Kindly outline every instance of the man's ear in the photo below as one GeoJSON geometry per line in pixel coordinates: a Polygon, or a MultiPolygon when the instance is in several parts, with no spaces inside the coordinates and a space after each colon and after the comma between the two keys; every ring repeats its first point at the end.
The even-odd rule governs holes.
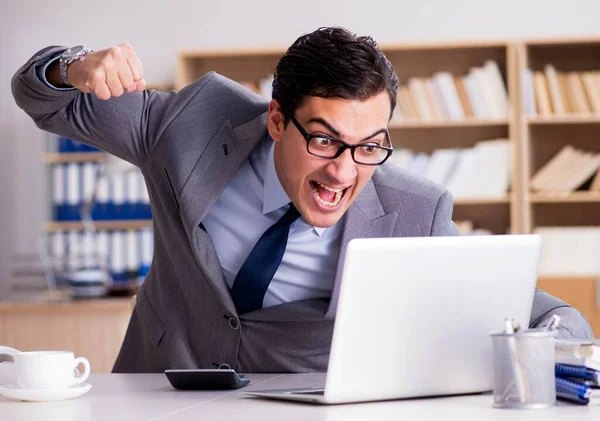
{"type": "Polygon", "coordinates": [[[284,117],[279,104],[277,100],[273,99],[269,102],[267,129],[268,127],[269,134],[274,141],[278,141],[282,139],[285,128],[284,125],[284,117]]]}

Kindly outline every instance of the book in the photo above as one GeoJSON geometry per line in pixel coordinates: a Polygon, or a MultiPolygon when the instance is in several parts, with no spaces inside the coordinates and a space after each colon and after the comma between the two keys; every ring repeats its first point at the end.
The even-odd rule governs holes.
{"type": "Polygon", "coordinates": [[[555,364],[555,375],[559,377],[567,378],[573,381],[581,383],[581,384],[598,385],[600,384],[600,371],[585,367],[563,364],[555,364]]]}
{"type": "Polygon", "coordinates": [[[600,341],[591,340],[587,341],[577,340],[555,340],[555,349],[556,353],[577,358],[589,358],[598,361],[600,364],[600,341]]]}
{"type": "Polygon", "coordinates": [[[555,115],[561,115],[565,114],[565,105],[561,90],[557,70],[551,65],[547,65],[544,67],[544,71],[548,85],[548,90],[549,92],[553,110],[555,115]]]}
{"type": "Polygon", "coordinates": [[[552,116],[552,111],[549,92],[547,83],[546,78],[543,72],[537,71],[533,73],[533,81],[535,97],[536,108],[539,116],[548,117],[552,116]]]}
{"type": "Polygon", "coordinates": [[[600,388],[594,386],[583,384],[561,377],[556,377],[555,381],[557,397],[585,405],[594,406],[600,405],[600,388]]]}

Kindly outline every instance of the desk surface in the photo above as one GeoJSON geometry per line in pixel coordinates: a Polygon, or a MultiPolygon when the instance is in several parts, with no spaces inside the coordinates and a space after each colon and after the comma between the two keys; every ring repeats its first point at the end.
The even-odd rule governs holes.
{"type": "Polygon", "coordinates": [[[523,410],[493,409],[491,394],[425,399],[416,399],[382,402],[326,406],[289,402],[265,400],[243,396],[242,390],[323,386],[325,378],[323,374],[250,374],[251,382],[246,388],[235,391],[195,392],[176,391],[172,388],[163,374],[91,374],[89,381],[94,387],[87,394],[72,400],[48,403],[17,402],[0,397],[0,419],[25,421],[32,420],[59,420],[70,421],[109,420],[113,421],[162,420],[209,420],[214,421],[243,419],[247,421],[262,420],[292,420],[331,421],[420,419],[467,420],[525,420],[562,421],[566,419],[579,420],[597,420],[600,415],[600,407],[592,408],[560,403],[556,407],[542,410],[523,410]]]}

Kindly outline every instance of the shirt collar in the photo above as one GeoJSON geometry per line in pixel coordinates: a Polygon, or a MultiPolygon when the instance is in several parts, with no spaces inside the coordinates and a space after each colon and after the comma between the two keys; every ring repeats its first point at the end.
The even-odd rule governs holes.
{"type": "MultiPolygon", "coordinates": [[[[281,185],[275,169],[274,160],[274,149],[275,143],[267,133],[267,137],[271,144],[268,150],[268,156],[265,163],[264,180],[263,209],[263,215],[290,204],[291,200],[281,185]]],[[[320,236],[328,229],[326,228],[312,226],[316,233],[320,236]]]]}

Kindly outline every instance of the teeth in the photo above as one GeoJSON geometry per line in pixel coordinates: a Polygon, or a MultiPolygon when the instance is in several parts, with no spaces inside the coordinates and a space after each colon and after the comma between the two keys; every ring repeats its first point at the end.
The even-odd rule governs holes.
{"type": "Polygon", "coordinates": [[[315,187],[311,186],[315,196],[320,203],[325,206],[332,207],[334,207],[338,205],[342,197],[344,189],[334,189],[317,182],[315,183],[317,183],[324,188],[329,191],[335,192],[334,200],[333,202],[329,202],[322,199],[319,194],[317,189],[315,187]]]}
{"type": "Polygon", "coordinates": [[[315,182],[325,189],[332,192],[339,193],[343,192],[344,189],[335,189],[318,182],[315,182]]]}

